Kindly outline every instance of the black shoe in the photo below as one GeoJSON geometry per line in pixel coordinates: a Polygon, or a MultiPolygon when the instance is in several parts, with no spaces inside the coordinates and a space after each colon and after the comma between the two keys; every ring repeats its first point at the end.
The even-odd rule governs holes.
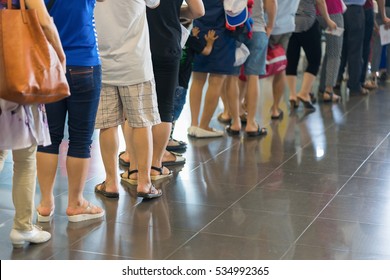
{"type": "Polygon", "coordinates": [[[305,109],[308,110],[309,110],[314,112],[316,109],[312,104],[310,101],[307,101],[303,99],[299,96],[297,96],[298,100],[303,103],[305,109]]]}

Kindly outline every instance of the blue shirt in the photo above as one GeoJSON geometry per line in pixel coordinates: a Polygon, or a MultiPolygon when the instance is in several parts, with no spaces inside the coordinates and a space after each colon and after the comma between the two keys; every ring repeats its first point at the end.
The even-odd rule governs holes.
{"type": "Polygon", "coordinates": [[[358,5],[363,6],[365,4],[366,0],[344,0],[344,3],[347,5],[358,5]]]}
{"type": "MultiPolygon", "coordinates": [[[[95,27],[94,11],[96,0],[56,0],[49,12],[53,18],[59,32],[61,41],[66,57],[67,65],[78,66],[92,66],[101,65],[97,45],[97,37],[95,27]]],[[[45,0],[46,6],[50,0],[45,0]]]]}

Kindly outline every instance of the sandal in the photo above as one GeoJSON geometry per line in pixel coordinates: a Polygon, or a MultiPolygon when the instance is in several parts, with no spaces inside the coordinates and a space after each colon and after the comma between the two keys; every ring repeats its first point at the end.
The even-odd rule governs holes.
{"type": "Polygon", "coordinates": [[[152,181],[155,181],[172,176],[173,173],[171,169],[170,171],[168,168],[169,172],[168,174],[164,174],[163,171],[163,167],[158,168],[160,167],[151,166],[151,169],[159,172],[159,174],[157,175],[151,175],[150,177],[152,181]]]}
{"type": "Polygon", "coordinates": [[[230,118],[223,118],[223,112],[221,113],[217,116],[217,120],[222,123],[226,124],[230,124],[232,119],[230,118]]]}
{"type": "Polygon", "coordinates": [[[126,161],[121,158],[121,154],[122,156],[125,152],[126,151],[121,151],[123,152],[120,152],[118,157],[119,161],[119,163],[121,166],[128,167],[130,166],[130,162],[126,161]]]}
{"type": "Polygon", "coordinates": [[[376,77],[372,77],[372,79],[371,80],[367,80],[363,85],[362,87],[369,90],[377,89],[378,87],[376,80],[376,77]]]}
{"type": "Polygon", "coordinates": [[[341,101],[341,97],[338,95],[332,92],[326,91],[324,91],[323,96],[323,102],[326,103],[333,102],[337,103],[337,102],[341,101]],[[329,97],[330,98],[325,98],[325,95],[328,95],[329,97]]]}
{"type": "Polygon", "coordinates": [[[41,214],[38,209],[39,207],[40,209],[41,205],[39,205],[36,210],[37,216],[37,220],[38,222],[43,223],[50,222],[52,219],[54,215],[54,207],[51,209],[49,215],[41,215],[41,214]]]}
{"type": "Polygon", "coordinates": [[[87,202],[87,206],[83,209],[84,213],[73,215],[68,215],[68,218],[69,222],[78,222],[85,221],[102,217],[105,215],[105,211],[102,209],[101,208],[102,211],[97,213],[93,213],[92,210],[94,208],[100,208],[87,201],[84,202],[87,202]]]}
{"type": "Polygon", "coordinates": [[[117,192],[107,192],[106,189],[106,185],[104,180],[102,183],[96,185],[95,188],[95,193],[101,194],[102,195],[108,198],[119,198],[119,193],[117,192]],[[99,187],[100,185],[100,189],[99,187]]]}
{"type": "Polygon", "coordinates": [[[298,100],[296,99],[291,98],[289,99],[290,105],[290,109],[297,109],[299,106],[298,100]]]}
{"type": "Polygon", "coordinates": [[[186,149],[187,147],[187,143],[183,141],[177,140],[172,138],[168,141],[172,141],[176,143],[177,144],[172,145],[168,145],[166,148],[167,151],[173,151],[173,152],[177,151],[181,151],[186,149]]]}
{"type": "Polygon", "coordinates": [[[138,183],[138,179],[132,179],[129,177],[133,174],[139,173],[138,172],[138,170],[137,169],[133,170],[129,171],[129,170],[120,174],[121,180],[122,180],[132,185],[137,185],[138,183]],[[127,176],[125,175],[127,172],[127,176]]]}
{"type": "Polygon", "coordinates": [[[149,191],[150,192],[137,192],[137,196],[146,199],[150,199],[157,198],[161,196],[162,196],[162,191],[156,189],[153,183],[152,183],[150,188],[149,191]]]}

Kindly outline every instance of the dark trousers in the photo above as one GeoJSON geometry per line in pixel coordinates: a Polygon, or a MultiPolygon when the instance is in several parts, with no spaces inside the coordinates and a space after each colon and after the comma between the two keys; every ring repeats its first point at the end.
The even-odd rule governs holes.
{"type": "Polygon", "coordinates": [[[348,73],[349,77],[348,81],[347,86],[351,91],[361,91],[361,84],[360,82],[363,64],[362,53],[363,55],[363,44],[364,34],[365,16],[363,6],[353,5],[348,5],[347,10],[344,14],[344,24],[345,28],[343,42],[343,46],[340,67],[338,77],[338,83],[341,83],[345,68],[348,63],[348,73]]]}
{"type": "Polygon", "coordinates": [[[292,75],[296,76],[300,57],[301,47],[302,47],[306,55],[307,60],[308,64],[305,72],[311,73],[312,75],[316,76],[318,72],[321,60],[321,36],[319,24],[317,20],[309,30],[302,32],[296,33],[294,32],[290,38],[286,54],[288,63],[287,65],[286,72],[287,75],[292,75]]]}
{"type": "Polygon", "coordinates": [[[365,81],[368,68],[368,63],[371,50],[371,40],[373,32],[374,24],[374,13],[373,9],[365,9],[365,27],[364,31],[363,48],[362,53],[363,51],[363,63],[361,76],[360,81],[363,85],[365,81]]]}

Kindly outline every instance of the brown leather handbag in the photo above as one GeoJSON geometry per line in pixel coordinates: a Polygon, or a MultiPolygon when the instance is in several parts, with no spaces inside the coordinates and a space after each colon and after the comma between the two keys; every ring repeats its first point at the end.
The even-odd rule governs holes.
{"type": "Polygon", "coordinates": [[[20,0],[21,9],[12,9],[12,1],[8,0],[8,9],[0,9],[0,98],[21,104],[28,104],[51,103],[62,99],[70,95],[69,86],[67,82],[65,74],[58,57],[52,45],[47,41],[39,22],[36,10],[32,9],[26,9],[25,0],[20,0]]]}

